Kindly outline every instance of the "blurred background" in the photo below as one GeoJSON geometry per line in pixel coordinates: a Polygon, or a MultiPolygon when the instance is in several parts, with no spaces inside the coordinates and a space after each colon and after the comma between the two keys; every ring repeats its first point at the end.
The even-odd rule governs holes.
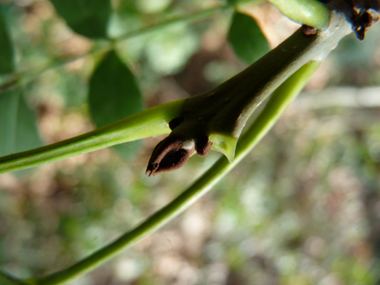
{"type": "MultiPolygon", "coordinates": [[[[144,239],[100,267],[70,284],[173,284],[178,285],[197,284],[258,284],[269,285],[282,284],[307,285],[380,284],[380,179],[380,24],[368,32],[364,41],[360,42],[352,35],[344,39],[321,66],[298,99],[291,105],[273,129],[242,163],[193,206],[164,228],[144,239]]],[[[78,156],[28,170],[0,175],[0,267],[20,277],[43,275],[68,266],[119,236],[178,195],[221,156],[213,151],[204,159],[195,156],[181,169],[149,178],[145,174],[146,165],[153,148],[162,137],[145,139],[141,148],[126,144],[136,155],[125,160],[110,148],[78,156]]],[[[139,82],[147,107],[198,94],[210,89],[245,68],[245,64],[237,58],[226,40],[232,11],[223,11],[195,23],[178,24],[125,41],[117,46],[119,56],[129,65],[139,82]]],[[[42,73],[33,81],[22,87],[29,106],[36,114],[39,132],[44,143],[48,144],[72,137],[94,129],[87,105],[88,79],[102,54],[97,53],[42,73]]],[[[38,70],[53,61],[66,61],[88,53],[100,44],[74,33],[56,13],[53,5],[47,0],[1,0],[0,10],[7,22],[15,46],[17,69],[27,74],[38,70]]],[[[116,0],[112,2],[115,12],[111,19],[108,31],[112,38],[173,16],[184,15],[220,5],[216,0],[116,0]]],[[[254,16],[272,48],[300,27],[283,16],[268,2],[240,4],[240,11],[254,16]]]]}

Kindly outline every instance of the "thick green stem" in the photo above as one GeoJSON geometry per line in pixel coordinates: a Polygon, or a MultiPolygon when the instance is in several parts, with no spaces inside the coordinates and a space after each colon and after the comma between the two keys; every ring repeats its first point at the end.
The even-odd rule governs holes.
{"type": "Polygon", "coordinates": [[[169,204],[149,217],[148,219],[110,244],[100,249],[86,258],[63,270],[41,278],[25,280],[31,284],[42,285],[63,283],[89,271],[111,258],[127,247],[133,245],[139,240],[166,224],[181,213],[195,202],[242,160],[271,128],[278,119],[282,113],[303,87],[314,72],[319,67],[319,62],[311,62],[303,67],[292,76],[275,91],[262,112],[239,141],[236,153],[236,158],[233,163],[229,163],[227,159],[223,157],[218,160],[211,168],[178,197],[169,204]]]}
{"type": "MultiPolygon", "coordinates": [[[[185,101],[181,115],[181,123],[173,131],[155,150],[148,166],[148,170],[153,176],[161,172],[170,170],[170,168],[164,167],[166,159],[171,161],[176,158],[162,155],[166,153],[172,154],[174,152],[168,152],[168,148],[172,147],[173,140],[177,144],[192,144],[201,149],[198,142],[203,142],[206,136],[214,144],[214,148],[222,152],[232,161],[237,140],[248,119],[257,107],[282,83],[297,70],[311,60],[322,60],[335,48],[341,38],[351,32],[351,27],[347,22],[343,14],[333,12],[329,29],[319,31],[314,35],[305,35],[302,27],[277,47],[268,53],[253,64],[235,76],[208,92],[192,97],[185,101]]],[[[183,153],[187,149],[178,149],[183,153]]]]}
{"type": "MultiPolygon", "coordinates": [[[[313,36],[305,36],[300,29],[275,49],[237,75],[210,91],[200,95],[149,109],[113,124],[68,140],[36,149],[7,156],[0,158],[0,173],[18,170],[58,160],[118,144],[151,136],[169,133],[168,122],[175,117],[182,116],[183,122],[170,133],[190,141],[201,135],[218,135],[226,137],[225,143],[231,142],[235,143],[241,132],[248,118],[259,104],[293,73],[309,61],[323,59],[351,29],[342,14],[334,14],[332,22],[326,31],[321,31],[313,36]]],[[[228,149],[234,150],[235,145],[228,149]]]]}
{"type": "MultiPolygon", "coordinates": [[[[201,118],[208,133],[223,133],[230,134],[233,138],[238,138],[247,120],[251,115],[257,106],[271,94],[277,87],[302,66],[312,60],[323,60],[345,35],[351,32],[351,27],[347,22],[344,15],[333,13],[332,22],[327,30],[319,31],[314,35],[308,36],[303,33],[302,27],[277,47],[268,53],[246,69],[240,73],[208,92],[191,98],[185,102],[183,111],[184,123],[190,125],[192,121],[194,128],[199,129],[199,121],[201,118]]],[[[189,134],[189,126],[185,125],[183,127],[189,134]]],[[[181,132],[180,126],[172,132],[181,132]]]]}
{"type": "Polygon", "coordinates": [[[114,145],[153,136],[170,133],[168,124],[171,120],[179,115],[185,99],[182,99],[148,109],[107,126],[100,128],[88,133],[63,141],[35,149],[6,156],[0,158],[0,173],[9,172],[47,163],[73,156],[93,151],[114,145]]]}

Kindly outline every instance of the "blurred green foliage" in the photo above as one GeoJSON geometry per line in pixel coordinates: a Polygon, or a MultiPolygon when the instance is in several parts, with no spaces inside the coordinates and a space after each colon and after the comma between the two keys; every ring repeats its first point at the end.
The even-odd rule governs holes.
{"type": "MultiPolygon", "coordinates": [[[[114,51],[112,51],[105,55],[105,56],[96,68],[90,79],[89,86],[88,101],[90,113],[93,120],[98,128],[110,124],[141,111],[144,109],[140,89],[134,76],[125,64],[120,59],[114,51]]],[[[140,144],[141,145],[140,141],[136,141],[120,146],[113,146],[123,158],[130,159],[137,155],[140,144]]]]}
{"type": "Polygon", "coordinates": [[[41,146],[42,142],[39,136],[33,112],[28,107],[21,90],[17,90],[4,93],[0,97],[0,121],[2,137],[0,141],[0,156],[8,155],[9,154],[23,151],[41,146]]]}
{"type": "Polygon", "coordinates": [[[6,23],[3,18],[2,14],[0,9],[0,42],[2,43],[0,46],[0,74],[4,74],[12,72],[14,69],[14,55],[13,51],[10,37],[7,28],[6,23]]]}
{"type": "Polygon", "coordinates": [[[109,19],[112,11],[111,8],[111,0],[105,0],[51,0],[51,2],[58,13],[75,32],[86,37],[93,38],[107,38],[107,28],[109,19]]]}
{"type": "MultiPolygon", "coordinates": [[[[210,193],[164,229],[146,238],[111,261],[70,284],[318,284],[325,285],[348,284],[376,284],[379,280],[380,238],[379,234],[380,110],[378,106],[353,108],[339,106],[316,109],[312,101],[307,107],[292,106],[273,130],[241,164],[210,193]]],[[[149,155],[159,138],[145,140],[143,149],[132,162],[126,162],[111,151],[106,149],[40,167],[27,174],[0,174],[0,266],[20,277],[42,275],[65,267],[102,246],[133,226],[176,196],[220,156],[213,152],[205,159],[195,157],[182,169],[152,178],[145,177],[144,172],[149,155]]],[[[234,55],[226,40],[232,13],[224,12],[193,24],[178,24],[115,45],[118,55],[139,81],[146,104],[150,106],[203,92],[245,67],[234,55]]],[[[38,116],[39,131],[46,143],[55,142],[93,129],[87,104],[88,80],[104,54],[96,54],[44,73],[23,90],[27,104],[38,116]]],[[[15,49],[17,72],[30,71],[54,62],[67,61],[103,45],[102,41],[91,41],[74,33],[47,0],[5,1],[2,7],[15,49]]],[[[377,25],[361,44],[353,37],[347,38],[332,55],[311,83],[316,88],[342,84],[355,86],[380,85],[380,34],[377,25]]],[[[155,0],[131,1],[112,1],[113,11],[107,27],[107,36],[114,38],[136,29],[162,21],[168,18],[212,7],[216,1],[155,0]]],[[[269,4],[241,6],[244,11],[258,11],[271,33],[283,33],[284,21],[269,4]]],[[[24,130],[22,140],[29,145],[33,139],[24,130]]],[[[5,100],[9,94],[1,94],[0,101],[5,100]]],[[[1,75],[0,84],[9,78],[1,75]]],[[[9,119],[0,125],[8,125],[9,119]]]]}
{"type": "Polygon", "coordinates": [[[248,64],[251,64],[261,57],[270,50],[268,43],[265,37],[261,32],[260,28],[252,17],[238,12],[235,12],[232,19],[230,29],[228,33],[228,39],[234,50],[237,56],[244,62],[248,64]],[[241,39],[245,39],[244,41],[241,39]]]}

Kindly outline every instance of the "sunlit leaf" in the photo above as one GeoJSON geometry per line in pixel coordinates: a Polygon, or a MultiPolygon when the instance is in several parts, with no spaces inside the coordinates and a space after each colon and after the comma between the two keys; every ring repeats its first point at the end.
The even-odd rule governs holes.
{"type": "Polygon", "coordinates": [[[108,35],[112,38],[116,38],[122,36],[127,33],[138,29],[142,27],[142,16],[143,16],[136,6],[137,5],[136,1],[120,1],[116,7],[114,12],[110,20],[109,24],[108,35]]]}
{"type": "MultiPolygon", "coordinates": [[[[101,127],[117,121],[140,111],[143,109],[143,104],[140,89],[134,76],[127,66],[120,59],[114,51],[106,55],[97,67],[90,80],[89,100],[90,112],[94,122],[99,127],[101,127]]],[[[121,145],[114,147],[124,158],[129,159],[133,157],[140,145],[139,141],[121,145]]]]}
{"type": "Polygon", "coordinates": [[[238,4],[249,3],[262,2],[265,0],[218,0],[221,2],[225,4],[230,4],[234,5],[238,4]]]}
{"type": "Polygon", "coordinates": [[[195,34],[193,30],[184,25],[177,25],[165,29],[165,33],[156,33],[148,36],[144,47],[147,60],[153,70],[162,75],[167,75],[177,73],[184,66],[191,56],[199,48],[199,37],[195,34]]]}
{"type": "Polygon", "coordinates": [[[163,11],[171,4],[172,0],[138,0],[140,1],[136,1],[138,8],[144,13],[158,13],[163,11]]]}
{"type": "Polygon", "coordinates": [[[270,50],[269,45],[265,37],[261,31],[255,20],[250,16],[237,12],[235,12],[233,16],[231,26],[228,35],[228,40],[237,56],[243,61],[248,64],[251,64],[262,56],[270,50]]]}
{"type": "MultiPolygon", "coordinates": [[[[323,30],[327,28],[329,24],[330,18],[330,11],[325,3],[329,1],[309,0],[308,1],[302,0],[286,0],[288,1],[280,0],[268,0],[273,4],[287,17],[293,21],[323,30]]],[[[355,1],[352,1],[352,5],[355,1]]]]}
{"type": "Polygon", "coordinates": [[[41,146],[42,142],[39,135],[33,112],[29,108],[19,89],[15,91],[11,91],[0,95],[0,131],[1,135],[0,144],[0,156],[8,155],[9,154],[23,151],[41,146]]]}
{"type": "Polygon", "coordinates": [[[108,23],[112,10],[110,0],[51,0],[57,12],[75,32],[84,36],[91,38],[107,38],[107,29],[108,23]]]}
{"type": "Polygon", "coordinates": [[[1,13],[0,14],[0,74],[4,74],[13,72],[14,70],[14,53],[10,37],[7,28],[5,21],[1,13]]]}

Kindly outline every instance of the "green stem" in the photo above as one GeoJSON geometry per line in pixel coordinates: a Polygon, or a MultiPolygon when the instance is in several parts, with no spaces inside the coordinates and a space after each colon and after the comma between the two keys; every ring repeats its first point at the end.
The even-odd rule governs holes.
{"type": "Polygon", "coordinates": [[[139,240],[166,224],[181,213],[195,202],[242,160],[271,128],[278,119],[282,113],[303,87],[314,72],[319,67],[319,62],[311,62],[301,68],[295,73],[275,91],[262,112],[251,126],[239,141],[236,154],[236,158],[233,163],[229,163],[224,157],[220,158],[211,168],[178,197],[166,206],[150,216],[148,219],[110,244],[102,248],[75,264],[63,270],[41,278],[25,280],[33,284],[57,284],[68,281],[95,268],[127,247],[133,245],[139,240]]]}
{"type": "Polygon", "coordinates": [[[70,139],[49,145],[27,151],[5,156],[0,158],[0,173],[9,172],[39,165],[63,159],[69,157],[93,151],[118,144],[158,135],[170,133],[168,124],[171,120],[179,115],[182,106],[185,100],[182,99],[148,109],[109,125],[70,139]]]}
{"type": "Polygon", "coordinates": [[[134,37],[147,34],[151,32],[157,31],[170,26],[174,24],[181,23],[192,22],[200,20],[208,17],[216,13],[230,8],[230,6],[220,6],[216,7],[203,10],[202,11],[185,16],[174,18],[160,23],[156,25],[151,26],[139,29],[131,32],[127,32],[126,34],[122,35],[114,40],[119,42],[134,37]]]}
{"type": "MultiPolygon", "coordinates": [[[[150,161],[149,169],[162,169],[166,172],[166,168],[160,167],[160,161],[166,157],[167,148],[172,146],[171,142],[179,139],[183,142],[191,142],[195,145],[206,136],[214,143],[214,149],[221,151],[232,161],[236,143],[242,130],[250,116],[259,105],[291,75],[304,65],[312,60],[320,61],[326,57],[331,50],[335,48],[341,38],[351,32],[351,27],[347,22],[345,16],[341,13],[332,12],[330,26],[325,30],[319,30],[315,35],[305,35],[302,27],[278,46],[241,72],[208,92],[192,97],[185,101],[181,115],[182,121],[160,145],[155,151],[150,161]]],[[[155,175],[160,172],[150,171],[155,175]]]]}
{"type": "Polygon", "coordinates": [[[114,39],[110,42],[83,55],[81,55],[70,60],[62,62],[63,61],[54,61],[41,68],[36,70],[32,72],[28,72],[17,74],[14,77],[0,85],[0,94],[5,91],[9,89],[15,89],[30,82],[34,80],[40,76],[44,73],[50,70],[56,69],[84,58],[88,56],[106,52],[112,49],[112,47],[115,43],[119,43],[126,40],[139,36],[145,35],[151,32],[159,31],[160,30],[179,23],[195,22],[208,17],[218,12],[229,8],[229,6],[219,6],[213,8],[202,10],[202,11],[185,16],[178,17],[150,26],[141,28],[134,31],[128,32],[114,39]]]}
{"type": "MultiPolygon", "coordinates": [[[[0,158],[0,173],[18,170],[62,159],[113,145],[156,135],[169,133],[168,121],[180,115],[185,119],[183,123],[173,130],[172,134],[180,134],[184,137],[189,137],[202,131],[207,135],[224,134],[234,143],[239,136],[247,120],[257,106],[283,82],[292,74],[309,61],[323,59],[351,29],[342,14],[333,14],[332,21],[328,30],[318,32],[315,36],[305,36],[300,29],[280,45],[243,71],[232,78],[206,93],[186,99],[177,101],[143,111],[135,115],[110,125],[77,137],[40,148],[7,156],[0,158]]],[[[229,143],[227,138],[224,143],[229,143]]],[[[235,149],[235,145],[229,148],[235,149]]]]}

